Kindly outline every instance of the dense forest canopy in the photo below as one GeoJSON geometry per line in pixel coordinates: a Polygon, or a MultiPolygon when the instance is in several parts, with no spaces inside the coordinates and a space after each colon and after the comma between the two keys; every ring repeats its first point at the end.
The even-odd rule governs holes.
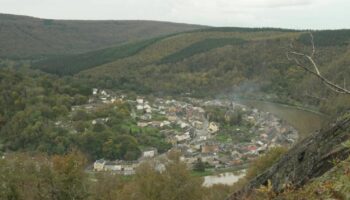
{"type": "Polygon", "coordinates": [[[71,111],[73,106],[80,105],[86,103],[91,92],[91,88],[79,80],[74,78],[70,78],[60,79],[54,76],[37,73],[28,74],[20,71],[16,71],[8,69],[0,69],[0,89],[1,93],[0,98],[1,105],[0,114],[0,146],[2,151],[16,151],[20,150],[45,152],[49,154],[64,154],[72,149],[77,148],[84,152],[92,159],[100,158],[134,160],[140,156],[140,146],[154,146],[158,148],[160,152],[164,152],[170,147],[156,130],[150,129],[139,129],[136,125],[136,121],[130,117],[130,107],[125,103],[118,103],[100,108],[94,112],[90,113],[84,110],[71,111]],[[92,120],[99,118],[109,118],[108,124],[91,124],[92,120]],[[70,127],[59,126],[64,121],[69,121],[70,127]],[[78,134],[75,130],[79,130],[78,134]]]}

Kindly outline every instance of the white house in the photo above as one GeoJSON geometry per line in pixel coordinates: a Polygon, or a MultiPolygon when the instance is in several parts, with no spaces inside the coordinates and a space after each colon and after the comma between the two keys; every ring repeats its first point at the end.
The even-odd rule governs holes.
{"type": "Polygon", "coordinates": [[[121,171],[122,169],[122,164],[121,166],[120,162],[115,161],[113,162],[106,162],[105,166],[104,167],[104,171],[121,171]]]}
{"type": "Polygon", "coordinates": [[[178,142],[179,142],[191,139],[189,132],[184,133],[186,134],[180,135],[176,135],[175,137],[178,142]]]}
{"type": "Polygon", "coordinates": [[[144,108],[144,106],[142,105],[138,105],[136,106],[137,110],[143,110],[144,108]]]}
{"type": "Polygon", "coordinates": [[[148,104],[144,105],[143,107],[147,113],[151,113],[152,111],[151,105],[150,107],[148,104]]]}
{"type": "Polygon", "coordinates": [[[168,121],[163,121],[162,123],[161,121],[160,127],[167,126],[168,126],[172,123],[168,121]]]}
{"type": "Polygon", "coordinates": [[[202,129],[203,127],[203,122],[197,121],[193,121],[192,124],[192,126],[196,128],[197,129],[202,129]]]}
{"type": "Polygon", "coordinates": [[[143,104],[144,102],[145,101],[141,98],[137,98],[136,101],[138,104],[143,104]]]}
{"type": "Polygon", "coordinates": [[[93,170],[99,172],[104,170],[104,165],[105,167],[106,161],[102,159],[100,160],[96,160],[94,163],[93,170]]]}
{"type": "Polygon", "coordinates": [[[211,133],[215,133],[220,130],[219,129],[219,128],[217,124],[213,122],[210,122],[208,127],[207,130],[211,133]]]}
{"type": "Polygon", "coordinates": [[[181,121],[180,126],[182,129],[190,126],[188,125],[190,124],[184,123],[186,122],[182,122],[181,121]]]}
{"type": "Polygon", "coordinates": [[[145,127],[149,125],[149,123],[145,122],[137,122],[137,126],[141,127],[145,127]]]}
{"type": "Polygon", "coordinates": [[[108,93],[104,90],[102,90],[101,93],[102,95],[106,96],[107,94],[108,93]]]}
{"type": "Polygon", "coordinates": [[[93,88],[93,95],[97,95],[98,91],[98,89],[97,88],[93,88]]]}
{"type": "Polygon", "coordinates": [[[155,157],[157,153],[157,149],[155,148],[150,148],[143,151],[143,157],[146,158],[151,158],[155,157]]]}

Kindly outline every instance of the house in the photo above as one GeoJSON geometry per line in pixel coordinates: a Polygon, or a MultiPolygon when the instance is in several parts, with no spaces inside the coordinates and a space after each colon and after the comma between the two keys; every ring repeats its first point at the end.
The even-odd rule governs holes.
{"type": "Polygon", "coordinates": [[[144,99],[140,98],[137,98],[136,100],[137,104],[143,104],[144,103],[144,99]]]}
{"type": "Polygon", "coordinates": [[[201,152],[204,153],[215,153],[219,152],[219,146],[217,145],[202,145],[201,148],[201,152]]]}
{"type": "Polygon", "coordinates": [[[207,127],[208,132],[210,132],[212,134],[217,132],[218,130],[219,132],[219,128],[218,125],[214,122],[210,122],[208,128],[207,127]]]}
{"type": "Polygon", "coordinates": [[[130,175],[135,173],[135,169],[137,166],[137,162],[128,162],[119,160],[113,161],[107,161],[103,159],[95,161],[94,166],[93,165],[94,169],[93,170],[98,172],[105,171],[110,171],[125,175],[130,175]]]}
{"type": "Polygon", "coordinates": [[[93,95],[97,95],[98,93],[98,89],[97,88],[93,88],[93,95]]]}
{"type": "Polygon", "coordinates": [[[97,123],[104,124],[104,123],[109,121],[109,120],[108,116],[107,118],[100,118],[92,120],[91,124],[92,122],[92,125],[96,125],[97,123]]]}
{"type": "Polygon", "coordinates": [[[104,90],[102,90],[101,93],[101,95],[107,96],[107,92],[104,90]]]}
{"type": "Polygon", "coordinates": [[[268,139],[268,135],[264,133],[262,134],[260,134],[260,138],[262,139],[266,139],[264,140],[268,139]]]}
{"type": "Polygon", "coordinates": [[[141,120],[145,120],[146,121],[147,120],[151,120],[152,119],[152,115],[150,114],[145,114],[141,116],[140,117],[141,120]]]}
{"type": "Polygon", "coordinates": [[[197,121],[193,121],[192,124],[192,126],[196,128],[197,129],[202,129],[203,127],[203,122],[197,121]]]}
{"type": "Polygon", "coordinates": [[[197,163],[198,158],[193,156],[182,156],[180,157],[180,161],[181,161],[185,163],[189,166],[192,166],[196,161],[197,163]]]}
{"type": "Polygon", "coordinates": [[[231,152],[231,158],[236,159],[240,159],[242,156],[242,154],[235,150],[231,152]]]}
{"type": "Polygon", "coordinates": [[[152,113],[152,110],[151,105],[150,107],[147,103],[146,105],[143,106],[145,107],[143,107],[147,114],[148,113],[152,113]]]}
{"type": "Polygon", "coordinates": [[[169,113],[176,113],[177,109],[176,107],[172,106],[173,107],[169,107],[168,110],[169,113]]]}
{"type": "Polygon", "coordinates": [[[247,121],[251,123],[255,123],[256,122],[254,117],[252,116],[248,116],[246,119],[247,121]]]}
{"type": "Polygon", "coordinates": [[[108,161],[110,162],[106,162],[104,167],[104,171],[121,171],[122,169],[122,167],[121,162],[117,161],[108,161]]]}
{"type": "Polygon", "coordinates": [[[137,110],[143,110],[144,108],[144,106],[142,105],[138,105],[136,106],[137,110]]]}
{"type": "Polygon", "coordinates": [[[200,141],[204,141],[208,139],[208,137],[206,136],[200,136],[199,139],[200,141]]]}
{"type": "Polygon", "coordinates": [[[95,161],[93,166],[93,170],[99,172],[104,170],[104,165],[105,167],[106,161],[103,159],[99,160],[97,160],[95,161]]]}
{"type": "Polygon", "coordinates": [[[137,122],[137,126],[141,127],[145,127],[149,125],[149,123],[145,122],[137,122]]]}
{"type": "Polygon", "coordinates": [[[128,162],[123,162],[122,165],[122,169],[121,173],[124,175],[131,175],[135,174],[135,168],[137,168],[138,164],[136,161],[132,161],[128,162]]]}
{"type": "Polygon", "coordinates": [[[147,148],[149,149],[145,149],[142,154],[144,158],[152,158],[156,156],[158,152],[156,148],[147,148]]]}
{"type": "Polygon", "coordinates": [[[210,164],[214,164],[214,163],[218,158],[218,156],[214,154],[210,154],[204,153],[205,154],[201,154],[199,157],[202,161],[203,162],[208,162],[210,164]]]}
{"type": "Polygon", "coordinates": [[[151,126],[156,127],[161,127],[162,123],[163,122],[157,121],[152,121],[151,124],[151,126]]]}
{"type": "Polygon", "coordinates": [[[176,135],[175,137],[178,142],[180,142],[191,139],[190,134],[189,132],[184,133],[186,134],[180,135],[176,135]]]}
{"type": "Polygon", "coordinates": [[[110,101],[111,103],[115,103],[117,100],[117,98],[116,97],[112,97],[110,101]]]}
{"type": "Polygon", "coordinates": [[[163,121],[162,123],[161,121],[160,127],[168,126],[172,123],[168,121],[163,121]]]}
{"type": "Polygon", "coordinates": [[[184,122],[180,122],[180,127],[183,129],[190,126],[188,125],[190,124],[188,124],[184,122]]]}
{"type": "Polygon", "coordinates": [[[170,122],[175,122],[177,119],[176,115],[170,115],[168,116],[167,117],[170,122]]]}
{"type": "Polygon", "coordinates": [[[257,146],[253,145],[249,145],[246,147],[246,151],[248,151],[247,154],[252,154],[253,155],[258,154],[257,149],[258,149],[257,146]]]}

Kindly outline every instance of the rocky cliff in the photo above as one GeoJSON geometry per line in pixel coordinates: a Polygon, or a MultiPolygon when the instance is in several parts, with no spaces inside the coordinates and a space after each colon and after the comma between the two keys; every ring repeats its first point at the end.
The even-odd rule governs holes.
{"type": "Polygon", "coordinates": [[[278,161],[269,169],[252,180],[241,190],[231,195],[227,200],[235,200],[242,199],[253,190],[260,187],[262,185],[267,185],[269,179],[271,181],[273,189],[276,193],[283,191],[285,185],[291,185],[296,188],[303,186],[305,184],[312,179],[322,175],[333,167],[335,160],[345,160],[350,154],[350,149],[343,145],[344,142],[350,139],[350,112],[347,113],[328,126],[328,127],[316,132],[298,143],[292,148],[278,161]]]}

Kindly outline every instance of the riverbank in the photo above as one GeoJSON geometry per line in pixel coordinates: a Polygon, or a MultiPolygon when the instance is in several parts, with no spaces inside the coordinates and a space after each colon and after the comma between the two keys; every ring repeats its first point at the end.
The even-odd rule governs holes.
{"type": "Polygon", "coordinates": [[[273,104],[288,107],[294,109],[296,109],[304,111],[310,112],[326,117],[328,117],[328,115],[319,111],[316,107],[307,106],[309,107],[304,106],[300,106],[296,104],[282,102],[274,101],[263,100],[253,99],[247,99],[242,98],[238,99],[235,99],[233,100],[239,103],[246,102],[260,102],[262,103],[273,104]]]}
{"type": "Polygon", "coordinates": [[[256,108],[262,111],[269,112],[288,122],[290,124],[297,129],[300,135],[299,139],[302,139],[314,132],[322,128],[322,126],[328,122],[328,116],[322,113],[310,109],[297,106],[293,106],[285,104],[269,102],[267,101],[256,100],[240,99],[238,102],[245,105],[256,108]]]}

